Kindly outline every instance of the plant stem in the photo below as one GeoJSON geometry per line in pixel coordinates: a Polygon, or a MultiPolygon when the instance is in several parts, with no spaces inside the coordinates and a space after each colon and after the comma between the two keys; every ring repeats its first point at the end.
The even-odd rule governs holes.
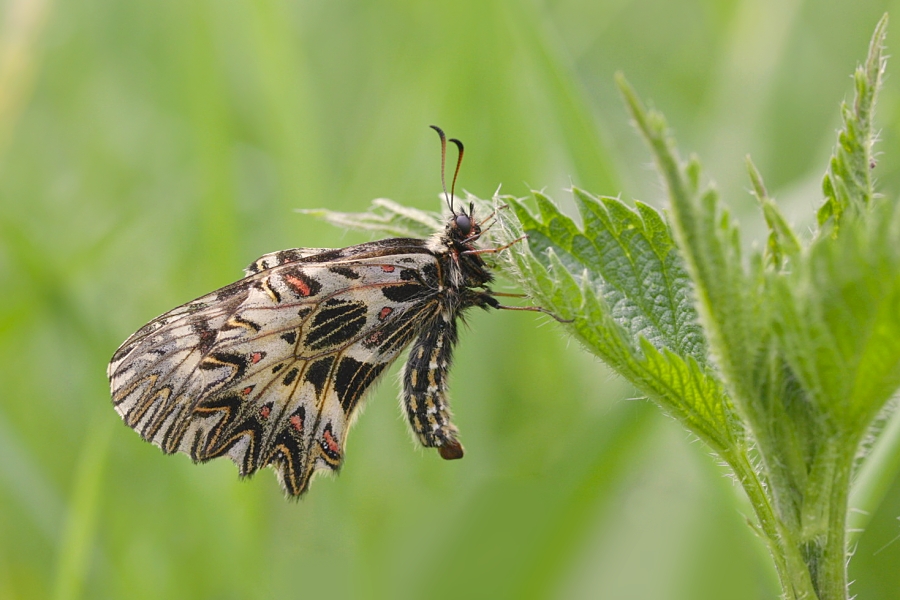
{"type": "Polygon", "coordinates": [[[843,440],[833,446],[836,456],[833,475],[830,482],[831,487],[827,499],[823,500],[828,502],[827,511],[827,535],[811,568],[815,567],[816,583],[820,600],[846,600],[848,596],[846,530],[849,501],[850,482],[853,459],[852,453],[847,457],[846,448],[856,446],[843,440]]]}
{"type": "Polygon", "coordinates": [[[784,525],[778,518],[773,510],[763,482],[759,478],[745,453],[739,452],[722,455],[737,476],[750,501],[759,523],[759,530],[769,548],[786,600],[796,600],[817,598],[810,573],[797,544],[793,543],[796,537],[789,534],[784,525]]]}
{"type": "MultiPolygon", "coordinates": [[[[820,450],[806,480],[814,485],[803,492],[802,517],[799,521],[791,515],[781,515],[771,504],[774,486],[785,485],[787,480],[772,481],[766,488],[755,474],[742,476],[742,484],[753,505],[763,533],[766,537],[787,598],[795,599],[846,600],[848,592],[846,563],[847,523],[850,478],[853,464],[853,453],[845,450],[856,447],[853,441],[834,435],[820,450]]],[[[746,467],[729,463],[736,472],[746,471],[746,467]]]]}

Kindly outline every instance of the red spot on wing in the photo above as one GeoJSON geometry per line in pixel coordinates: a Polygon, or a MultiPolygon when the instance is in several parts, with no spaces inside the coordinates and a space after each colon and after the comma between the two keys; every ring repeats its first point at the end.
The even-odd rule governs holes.
{"type": "Polygon", "coordinates": [[[324,440],[327,446],[330,451],[336,453],[340,453],[340,447],[332,435],[330,431],[326,430],[323,435],[324,440]]]}
{"type": "Polygon", "coordinates": [[[264,406],[260,407],[259,412],[260,416],[264,419],[266,419],[270,416],[271,412],[271,406],[267,405],[262,405],[264,406]]]}
{"type": "Polygon", "coordinates": [[[302,432],[303,428],[303,421],[299,415],[293,415],[290,419],[290,423],[293,428],[298,432],[302,432]]]}
{"type": "Polygon", "coordinates": [[[247,386],[240,392],[245,396],[250,394],[252,391],[254,387],[255,386],[247,386]]]}
{"type": "Polygon", "coordinates": [[[283,277],[287,284],[291,286],[300,296],[306,297],[311,295],[311,289],[307,282],[291,274],[287,274],[283,277]]]}
{"type": "Polygon", "coordinates": [[[259,352],[254,352],[251,357],[251,364],[255,364],[259,362],[263,357],[263,353],[259,352]]]}
{"type": "Polygon", "coordinates": [[[391,273],[395,271],[395,266],[391,265],[382,265],[381,267],[384,273],[391,273]]]}
{"type": "Polygon", "coordinates": [[[393,311],[394,310],[390,307],[386,307],[382,308],[378,316],[379,321],[384,321],[393,311]]]}

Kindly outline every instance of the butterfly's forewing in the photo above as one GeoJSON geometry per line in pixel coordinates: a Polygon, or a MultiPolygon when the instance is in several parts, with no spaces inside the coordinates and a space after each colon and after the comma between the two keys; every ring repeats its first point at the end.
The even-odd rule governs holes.
{"type": "Polygon", "coordinates": [[[296,248],[269,253],[260,257],[244,269],[245,276],[251,276],[262,271],[270,269],[285,263],[294,262],[326,253],[332,252],[336,249],[324,248],[296,248]]]}
{"type": "Polygon", "coordinates": [[[159,317],[130,337],[115,354],[109,368],[114,404],[126,423],[167,453],[183,451],[199,462],[227,454],[238,466],[243,476],[265,466],[275,466],[284,489],[294,496],[304,492],[315,469],[338,469],[342,461],[347,431],[363,393],[421,330],[437,320],[441,307],[434,294],[438,288],[436,259],[419,241],[399,239],[322,252],[286,251],[263,256],[247,269],[259,268],[257,273],[159,317]]]}

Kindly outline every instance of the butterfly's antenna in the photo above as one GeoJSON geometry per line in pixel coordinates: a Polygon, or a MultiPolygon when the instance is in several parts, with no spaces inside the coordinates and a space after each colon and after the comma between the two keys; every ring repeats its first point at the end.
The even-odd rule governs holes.
{"type": "Polygon", "coordinates": [[[448,207],[452,213],[454,212],[452,200],[452,196],[448,195],[445,180],[446,143],[446,138],[443,131],[440,127],[433,125],[429,126],[438,133],[441,141],[441,176],[442,186],[448,207]]]}
{"type": "Polygon", "coordinates": [[[452,181],[451,188],[451,198],[455,198],[455,186],[458,176],[463,158],[464,152],[464,147],[463,143],[459,140],[455,138],[451,138],[449,141],[457,146],[458,150],[458,158],[456,167],[452,181]]]}

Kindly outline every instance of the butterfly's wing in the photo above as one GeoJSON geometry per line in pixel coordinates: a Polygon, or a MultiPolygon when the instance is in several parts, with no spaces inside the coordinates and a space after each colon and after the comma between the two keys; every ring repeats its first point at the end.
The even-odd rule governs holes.
{"type": "Polygon", "coordinates": [[[295,248],[269,253],[260,257],[244,269],[245,276],[251,276],[265,270],[271,269],[285,263],[294,262],[314,256],[333,251],[335,249],[325,248],[295,248]]]}
{"type": "Polygon", "coordinates": [[[265,466],[274,466],[284,489],[293,496],[304,492],[315,469],[338,470],[343,458],[346,434],[362,395],[410,341],[438,316],[436,260],[419,240],[413,245],[374,243],[317,254],[271,267],[160,316],[129,338],[115,354],[108,369],[115,407],[126,423],[167,453],[184,452],[199,462],[227,454],[238,466],[243,476],[265,466]]]}
{"type": "Polygon", "coordinates": [[[349,259],[357,259],[361,257],[403,253],[410,250],[421,251],[426,244],[425,240],[410,238],[391,238],[342,248],[296,248],[278,251],[266,254],[260,257],[244,269],[245,276],[251,276],[266,270],[291,262],[318,263],[332,263],[349,259]]]}

